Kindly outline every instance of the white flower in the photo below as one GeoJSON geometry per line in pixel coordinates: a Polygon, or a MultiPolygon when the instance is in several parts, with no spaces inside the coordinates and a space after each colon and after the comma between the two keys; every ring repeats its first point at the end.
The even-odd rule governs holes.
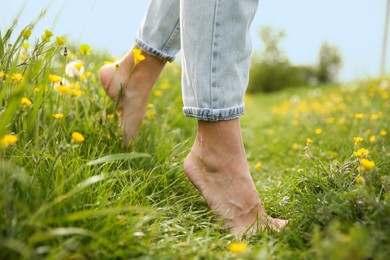
{"type": "Polygon", "coordinates": [[[77,77],[84,73],[84,66],[83,62],[79,60],[75,60],[67,64],[65,70],[66,74],[70,77],[77,77]]]}

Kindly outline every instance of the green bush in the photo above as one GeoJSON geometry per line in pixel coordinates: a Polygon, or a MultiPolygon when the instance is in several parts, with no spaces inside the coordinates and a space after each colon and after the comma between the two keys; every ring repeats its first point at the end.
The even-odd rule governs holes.
{"type": "Polygon", "coordinates": [[[306,85],[310,85],[317,82],[317,79],[315,71],[312,67],[304,66],[294,66],[286,62],[269,63],[267,62],[260,62],[258,63],[254,63],[250,72],[250,79],[248,87],[248,92],[252,93],[261,92],[268,92],[277,91],[289,87],[299,86],[306,85]]]}
{"type": "Polygon", "coordinates": [[[318,83],[323,83],[328,84],[336,82],[338,73],[341,67],[342,59],[340,52],[337,47],[326,43],[322,44],[319,51],[317,64],[306,66],[298,66],[291,64],[288,58],[279,46],[280,41],[285,37],[284,31],[278,31],[269,27],[265,27],[259,31],[259,35],[264,44],[264,50],[253,58],[250,73],[250,80],[248,86],[248,92],[254,93],[259,92],[269,92],[278,91],[285,88],[306,85],[314,85],[318,83]]]}

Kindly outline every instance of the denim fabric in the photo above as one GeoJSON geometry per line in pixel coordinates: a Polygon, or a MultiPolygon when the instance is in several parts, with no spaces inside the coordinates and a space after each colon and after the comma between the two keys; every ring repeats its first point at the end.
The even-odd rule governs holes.
{"type": "Polygon", "coordinates": [[[179,18],[180,8],[180,0],[151,0],[145,16],[139,30],[137,39],[136,40],[137,45],[144,51],[150,54],[169,61],[173,61],[180,48],[180,22],[179,18]]]}
{"type": "Polygon", "coordinates": [[[183,111],[186,116],[194,117],[200,120],[213,121],[234,119],[240,117],[245,111],[243,100],[248,83],[251,48],[249,29],[258,5],[258,0],[152,0],[140,30],[137,42],[141,49],[163,59],[172,60],[179,50],[182,49],[182,89],[184,106],[183,111]]]}

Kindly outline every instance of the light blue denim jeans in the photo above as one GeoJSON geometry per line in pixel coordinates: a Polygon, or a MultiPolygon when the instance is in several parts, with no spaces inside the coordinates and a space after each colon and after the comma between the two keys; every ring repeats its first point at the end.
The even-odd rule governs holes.
{"type": "Polygon", "coordinates": [[[165,60],[172,61],[178,52],[182,50],[182,89],[184,106],[183,111],[186,116],[194,117],[200,120],[213,121],[237,119],[245,112],[244,97],[248,83],[251,49],[251,42],[249,29],[258,5],[258,0],[151,0],[148,10],[142,23],[136,43],[144,51],[165,60]]]}

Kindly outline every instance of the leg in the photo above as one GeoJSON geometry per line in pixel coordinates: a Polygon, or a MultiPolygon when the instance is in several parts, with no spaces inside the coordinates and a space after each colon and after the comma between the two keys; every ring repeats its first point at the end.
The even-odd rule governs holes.
{"type": "Polygon", "coordinates": [[[100,80],[102,85],[106,91],[107,95],[122,109],[120,124],[124,134],[123,139],[124,144],[127,145],[129,141],[135,137],[142,122],[147,106],[151,90],[165,65],[165,62],[153,56],[145,54],[146,59],[137,65],[131,78],[128,80],[130,71],[134,64],[132,51],[131,51],[121,60],[114,64],[104,65],[100,70],[100,80]]]}
{"type": "Polygon", "coordinates": [[[251,46],[249,35],[249,28],[257,6],[258,0],[242,0],[238,1],[220,0],[199,0],[195,1],[181,0],[181,32],[183,55],[183,87],[184,113],[188,116],[199,119],[197,135],[193,146],[184,163],[184,167],[186,174],[190,180],[199,190],[212,210],[226,221],[226,226],[230,228],[233,234],[239,234],[249,228],[253,231],[261,229],[268,225],[271,229],[278,230],[285,225],[286,221],[269,218],[262,205],[249,171],[242,139],[239,117],[244,111],[243,100],[248,80],[251,46]]]}
{"type": "Polygon", "coordinates": [[[135,48],[142,48],[146,59],[137,65],[130,79],[129,76],[134,64],[134,59],[132,51],[128,52],[118,63],[103,66],[100,71],[100,80],[108,96],[122,108],[121,123],[121,127],[124,133],[124,144],[127,144],[137,133],[142,122],[147,106],[150,93],[152,88],[164,67],[166,61],[172,61],[180,48],[179,21],[179,0],[152,0],[146,14],[140,29],[135,48]]]}
{"type": "Polygon", "coordinates": [[[185,160],[184,167],[187,176],[194,185],[201,193],[212,210],[218,215],[225,219],[227,227],[231,228],[231,233],[236,234],[240,234],[244,232],[249,228],[251,232],[260,230],[267,226],[274,230],[279,230],[287,223],[282,220],[269,218],[266,213],[262,205],[249,171],[242,139],[239,119],[216,122],[199,121],[198,127],[198,132],[193,146],[190,153],[185,160]]]}

